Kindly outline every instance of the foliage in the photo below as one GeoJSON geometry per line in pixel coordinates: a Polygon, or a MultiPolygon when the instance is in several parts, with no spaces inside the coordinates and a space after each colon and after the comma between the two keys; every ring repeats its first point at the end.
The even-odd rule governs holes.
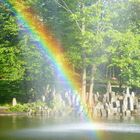
{"type": "Polygon", "coordinates": [[[0,13],[0,49],[0,79],[4,79],[17,80],[21,78],[23,76],[24,70],[22,66],[23,64],[23,62],[20,58],[19,60],[20,56],[21,48],[20,49],[19,42],[20,42],[18,36],[18,27],[15,16],[14,17],[13,12],[4,5],[1,4],[0,7],[1,8],[0,13]]]}
{"type": "Polygon", "coordinates": [[[21,56],[21,52],[22,50],[20,44],[19,34],[19,30],[16,17],[12,10],[4,3],[0,2],[0,102],[4,103],[5,102],[11,102],[12,98],[15,97],[20,97],[21,100],[23,94],[21,91],[20,80],[22,79],[24,74],[24,70],[25,70],[23,66],[24,64],[24,62],[21,56]]]}
{"type": "Polygon", "coordinates": [[[118,12],[119,22],[118,20],[117,22],[118,18],[114,20],[114,26],[116,31],[113,33],[111,30],[108,36],[108,45],[110,46],[108,49],[108,55],[111,63],[110,66],[116,67],[117,70],[118,68],[119,73],[117,73],[119,78],[123,84],[127,84],[125,85],[140,87],[140,78],[139,80],[140,74],[140,64],[139,60],[140,48],[140,37],[139,33],[140,29],[139,27],[140,19],[138,15],[137,15],[139,7],[139,1],[126,1],[128,2],[124,2],[125,6],[124,10],[123,8],[118,12]],[[117,23],[120,22],[122,23],[117,23]]]}
{"type": "Polygon", "coordinates": [[[65,104],[61,96],[62,95],[56,94],[53,99],[52,101],[53,109],[56,110],[63,110],[65,104]]]}
{"type": "Polygon", "coordinates": [[[15,97],[20,101],[25,102],[27,102],[30,97],[33,101],[35,100],[45,92],[44,90],[46,85],[50,82],[53,77],[54,70],[53,72],[52,67],[54,66],[50,66],[49,63],[48,59],[43,53],[42,55],[39,49],[38,49],[36,44],[38,43],[32,36],[32,34],[26,34],[26,28],[23,23],[21,23],[17,22],[17,18],[14,11],[11,8],[6,2],[0,2],[1,3],[0,18],[0,29],[1,27],[0,34],[0,87],[1,85],[0,92],[0,96],[1,102],[5,102],[6,101],[11,102],[12,98],[15,97]],[[33,92],[30,91],[33,89],[33,92]]]}
{"type": "Polygon", "coordinates": [[[14,112],[28,112],[28,106],[26,104],[20,105],[22,104],[18,104],[15,106],[11,106],[9,109],[9,111],[14,112]]]}
{"type": "MultiPolygon", "coordinates": [[[[110,77],[105,77],[106,73],[106,66],[109,69],[114,68],[115,72],[116,78],[122,82],[121,84],[140,87],[140,34],[140,18],[139,13],[140,5],[139,0],[114,0],[110,1],[102,0],[46,0],[39,0],[41,1],[33,0],[24,1],[27,9],[32,7],[32,9],[43,24],[47,26],[63,47],[65,56],[73,68],[73,69],[81,79],[85,72],[86,86],[89,87],[89,84],[102,81],[106,82],[110,77]]],[[[9,6],[4,1],[0,3],[0,102],[11,102],[12,98],[16,97],[18,101],[27,102],[29,100],[34,101],[41,97],[41,95],[46,93],[46,85],[49,84],[53,87],[55,86],[56,68],[53,64],[50,64],[49,56],[47,56],[37,47],[38,41],[31,33],[26,33],[27,28],[25,27],[24,23],[19,23],[15,14],[9,6]]],[[[60,98],[56,95],[51,105],[59,109],[64,106],[63,105],[60,98]]],[[[22,110],[23,109],[20,105],[16,107],[22,110]]],[[[10,1],[17,2],[12,0],[10,1]]]]}
{"type": "Polygon", "coordinates": [[[34,113],[38,111],[40,107],[43,107],[47,105],[43,102],[39,101],[36,102],[23,104],[18,104],[15,106],[10,106],[9,111],[14,112],[29,112],[31,109],[34,113]]]}

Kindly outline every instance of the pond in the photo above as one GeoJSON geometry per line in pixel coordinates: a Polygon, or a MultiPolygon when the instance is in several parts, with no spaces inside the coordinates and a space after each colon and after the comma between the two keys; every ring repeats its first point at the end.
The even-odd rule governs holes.
{"type": "Polygon", "coordinates": [[[82,119],[66,118],[68,119],[58,118],[48,118],[44,116],[1,116],[0,119],[0,140],[139,140],[140,138],[140,118],[133,118],[133,117],[125,119],[104,119],[93,121],[86,121],[82,119]]]}

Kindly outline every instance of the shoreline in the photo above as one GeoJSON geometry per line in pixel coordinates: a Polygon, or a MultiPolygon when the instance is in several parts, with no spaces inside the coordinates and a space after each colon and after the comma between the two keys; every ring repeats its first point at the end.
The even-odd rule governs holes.
{"type": "Polygon", "coordinates": [[[27,113],[22,113],[18,112],[20,113],[10,112],[6,112],[4,113],[0,113],[0,116],[27,116],[29,114],[27,113]]]}
{"type": "Polygon", "coordinates": [[[28,115],[28,113],[26,112],[12,112],[8,111],[9,107],[1,106],[0,107],[0,116],[17,116],[24,115],[28,115]]]}

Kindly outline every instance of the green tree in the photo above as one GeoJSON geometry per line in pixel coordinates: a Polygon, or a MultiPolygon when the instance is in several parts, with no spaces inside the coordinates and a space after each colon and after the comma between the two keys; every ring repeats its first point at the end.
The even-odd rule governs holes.
{"type": "Polygon", "coordinates": [[[17,20],[14,13],[13,13],[6,3],[2,2],[0,2],[0,102],[4,102],[7,101],[7,102],[11,101],[13,97],[19,97],[21,94],[20,86],[20,82],[19,82],[22,78],[24,74],[24,70],[23,65],[24,63],[22,59],[21,58],[21,47],[19,44],[20,41],[18,37],[19,33],[19,29],[17,24],[17,20]]]}
{"type": "Polygon", "coordinates": [[[138,14],[139,12],[139,1],[132,1],[124,1],[123,4],[126,7],[121,9],[118,12],[118,16],[114,21],[114,27],[116,31],[117,32],[110,32],[109,38],[110,41],[109,46],[110,44],[109,51],[110,56],[111,60],[111,65],[116,67],[119,71],[118,76],[121,80],[122,83],[126,85],[139,87],[140,85],[140,81],[139,77],[140,73],[139,69],[140,67],[139,58],[140,42],[139,44],[140,38],[139,34],[140,28],[140,19],[138,14]]]}
{"type": "Polygon", "coordinates": [[[93,89],[95,77],[98,71],[98,67],[107,60],[106,58],[105,51],[107,47],[107,43],[105,42],[108,31],[112,30],[112,19],[116,13],[111,12],[113,8],[110,6],[118,5],[118,3],[113,5],[113,1],[110,5],[110,2],[102,0],[93,1],[89,0],[63,0],[45,1],[43,0],[33,4],[35,9],[37,9],[37,13],[39,14],[40,18],[43,22],[51,27],[53,32],[58,38],[64,47],[64,49],[75,71],[77,69],[81,76],[82,82],[82,94],[85,101],[86,92],[90,90],[90,95],[92,96],[93,89]],[[89,83],[91,89],[85,89],[89,83]]]}
{"type": "Polygon", "coordinates": [[[18,27],[17,23],[16,18],[14,15],[14,13],[3,4],[1,4],[0,19],[1,24],[0,25],[0,61],[0,79],[7,80],[16,80],[20,79],[23,75],[24,71],[24,69],[22,69],[23,62],[20,58],[20,53],[21,49],[19,45],[18,30],[19,30],[18,27]]]}
{"type": "Polygon", "coordinates": [[[74,55],[75,56],[76,52],[70,50],[80,50],[78,56],[79,54],[79,59],[76,59],[79,61],[81,74],[82,74],[82,94],[84,99],[85,99],[86,93],[88,90],[90,93],[90,97],[92,97],[95,77],[97,74],[98,68],[101,64],[105,62],[107,57],[106,57],[105,53],[106,45],[105,40],[109,30],[112,30],[112,24],[111,20],[114,16],[114,12],[111,12],[110,3],[103,0],[92,1],[90,0],[82,0],[72,1],[72,2],[68,0],[67,1],[61,0],[56,0],[56,2],[59,6],[65,10],[73,22],[74,23],[70,26],[77,27],[76,32],[75,34],[73,31],[75,38],[79,38],[76,40],[77,46],[69,46],[68,51],[72,52],[70,57],[71,57],[75,59],[74,55]],[[86,89],[86,88],[89,83],[90,86],[90,90],[86,89]]]}
{"type": "Polygon", "coordinates": [[[27,28],[24,23],[20,23],[19,17],[17,17],[16,13],[13,9],[9,3],[3,2],[0,6],[1,6],[0,17],[0,51],[0,80],[1,92],[0,90],[1,101],[11,101],[13,97],[16,97],[18,100],[23,101],[28,101],[29,98],[33,98],[35,99],[39,97],[41,97],[41,95],[45,93],[45,86],[50,83],[50,82],[53,77],[53,66],[50,66],[48,60],[45,55],[41,54],[41,49],[40,51],[37,47],[38,42],[35,38],[34,40],[33,34],[32,34],[28,32],[29,28],[30,27],[27,28]]]}

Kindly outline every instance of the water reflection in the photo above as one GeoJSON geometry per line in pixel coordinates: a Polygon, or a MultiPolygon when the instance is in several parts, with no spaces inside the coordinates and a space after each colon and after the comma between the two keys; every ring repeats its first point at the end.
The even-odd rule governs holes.
{"type": "Polygon", "coordinates": [[[78,121],[80,119],[71,119],[69,118],[65,120],[61,119],[41,117],[33,117],[35,116],[29,117],[20,117],[15,116],[11,117],[7,117],[0,117],[0,131],[0,140],[60,140],[112,140],[139,140],[140,134],[140,120],[139,118],[135,118],[123,119],[110,119],[106,120],[104,119],[92,122],[82,120],[78,121]]]}

